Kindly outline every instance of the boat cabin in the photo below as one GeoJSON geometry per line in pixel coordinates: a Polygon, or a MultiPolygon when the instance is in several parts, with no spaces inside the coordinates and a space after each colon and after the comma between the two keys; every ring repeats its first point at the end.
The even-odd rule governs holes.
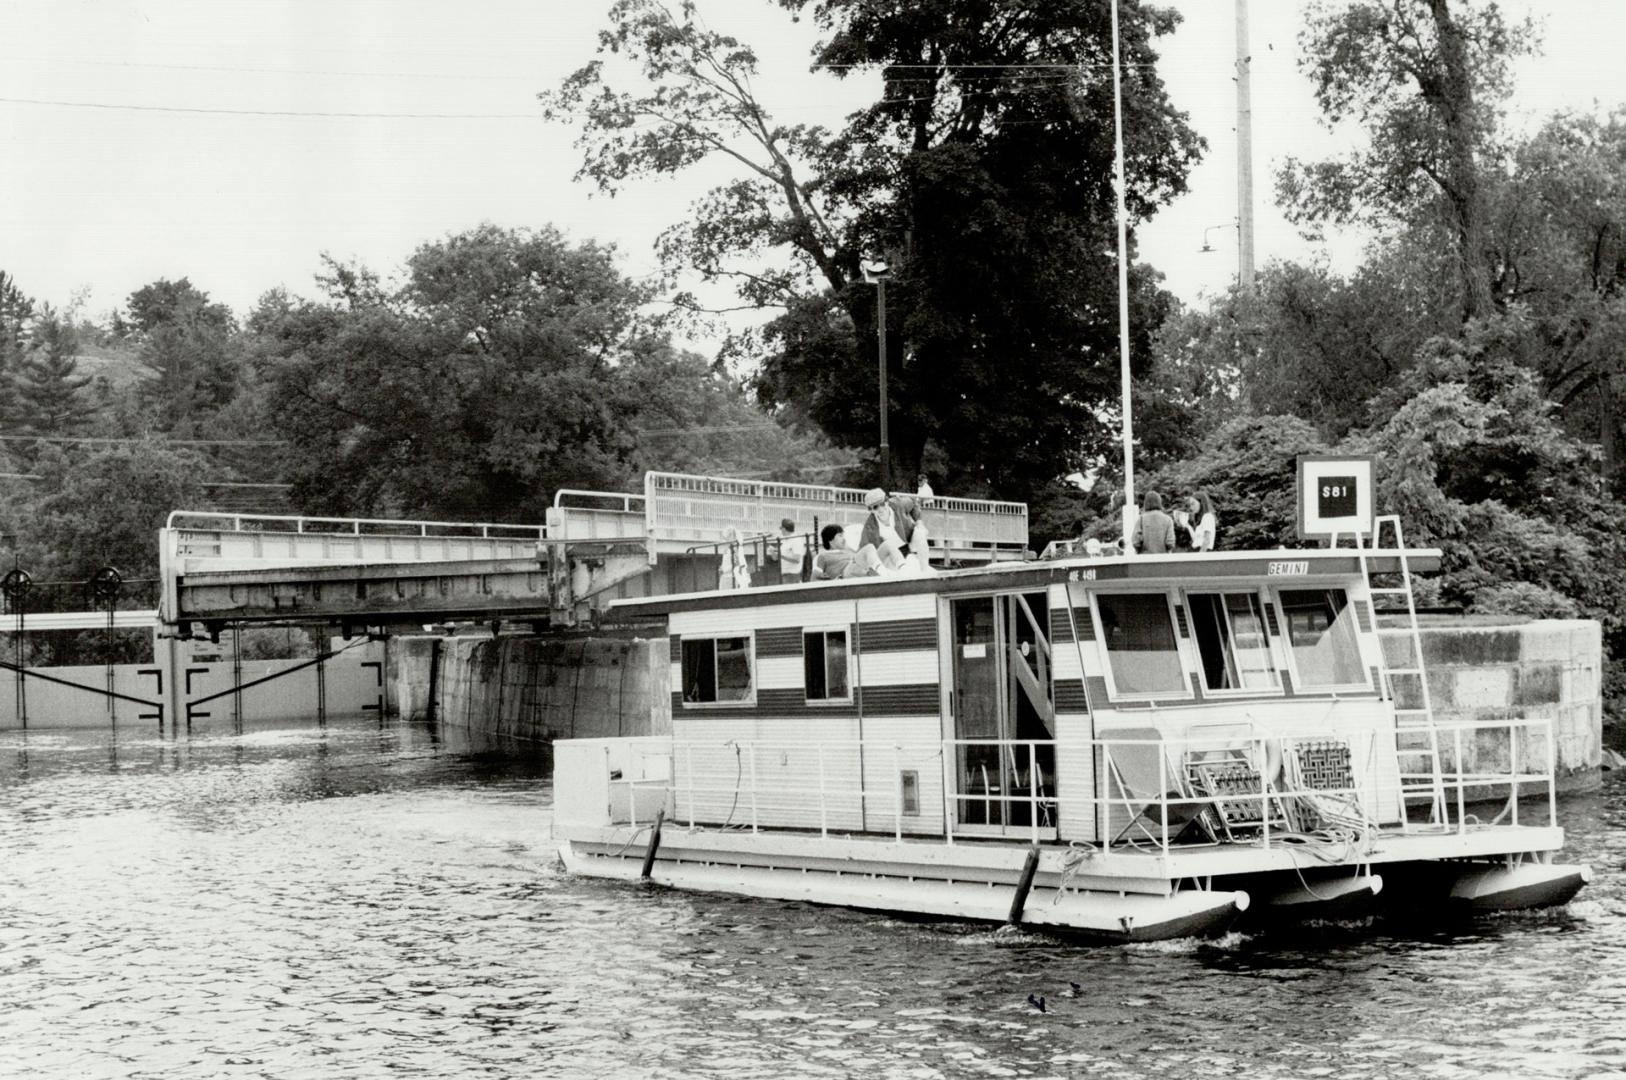
{"type": "MultiPolygon", "coordinates": [[[[1380,691],[1381,647],[1359,553],[1348,549],[1029,562],[945,573],[922,579],[837,581],[623,602],[616,614],[664,630],[671,648],[676,821],[919,836],[1007,836],[1098,843],[1128,838],[1138,802],[1170,792],[1201,794],[1259,786],[1260,771],[1290,749],[1297,769],[1331,773],[1365,794],[1360,810],[1378,824],[1402,817],[1392,714],[1380,691]]],[[[1194,825],[1191,836],[1269,825],[1273,810],[1237,806],[1194,825]]]]}

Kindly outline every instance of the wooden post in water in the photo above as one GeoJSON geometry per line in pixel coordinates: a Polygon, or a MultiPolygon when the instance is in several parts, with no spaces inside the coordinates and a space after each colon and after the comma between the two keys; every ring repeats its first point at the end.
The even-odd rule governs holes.
{"type": "MultiPolygon", "coordinates": [[[[641,880],[650,880],[653,865],[661,838],[664,819],[664,806],[658,810],[653,823],[651,837],[645,853],[640,875],[641,880]]],[[[634,801],[636,797],[636,788],[629,788],[629,792],[634,801]]]]}
{"type": "Polygon", "coordinates": [[[1007,921],[1010,926],[1020,926],[1022,914],[1035,877],[1040,854],[1039,846],[1035,843],[1029,849],[1016,889],[1007,921]]]}

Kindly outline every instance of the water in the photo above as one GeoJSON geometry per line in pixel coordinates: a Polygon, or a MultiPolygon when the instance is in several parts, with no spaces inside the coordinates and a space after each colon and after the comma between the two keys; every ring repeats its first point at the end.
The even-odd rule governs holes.
{"type": "Polygon", "coordinates": [[[547,762],[522,748],[480,749],[424,726],[368,721],[169,739],[89,732],[0,736],[0,1077],[574,1077],[957,1076],[1572,1077],[1626,1075],[1626,831],[1626,783],[1563,804],[1572,855],[1592,861],[1599,877],[1567,911],[1491,918],[1448,930],[1337,926],[1205,942],[1087,948],[1028,934],[580,880],[563,875],[550,851],[547,762]]]}

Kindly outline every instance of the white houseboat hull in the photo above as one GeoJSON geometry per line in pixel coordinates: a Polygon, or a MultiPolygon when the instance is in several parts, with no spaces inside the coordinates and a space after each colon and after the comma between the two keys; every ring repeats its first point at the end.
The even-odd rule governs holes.
{"type": "Polygon", "coordinates": [[[1518,865],[1469,870],[1456,878],[1450,890],[1451,900],[1456,906],[1477,912],[1514,910],[1550,907],[1568,903],[1592,877],[1591,867],[1585,865],[1548,863],[1527,863],[1518,865]]]}
{"type": "MultiPolygon", "coordinates": [[[[989,866],[917,866],[913,869],[933,876],[918,876],[898,867],[890,873],[857,865],[847,871],[825,868],[830,860],[811,857],[780,856],[765,864],[741,863],[725,853],[687,850],[678,859],[663,845],[665,856],[654,860],[649,881],[679,889],[838,906],[902,914],[994,923],[1007,922],[1020,885],[1010,881],[1011,873],[989,873],[989,866]]],[[[1021,925],[1108,941],[1141,942],[1221,933],[1250,905],[1247,893],[1238,891],[1181,890],[1164,895],[1056,888],[1036,884],[1026,895],[1019,919],[1021,925]]],[[[567,870],[583,875],[626,881],[639,881],[644,848],[565,840],[558,850],[567,870]]],[[[1017,868],[1025,852],[1015,851],[1017,868]]]]}

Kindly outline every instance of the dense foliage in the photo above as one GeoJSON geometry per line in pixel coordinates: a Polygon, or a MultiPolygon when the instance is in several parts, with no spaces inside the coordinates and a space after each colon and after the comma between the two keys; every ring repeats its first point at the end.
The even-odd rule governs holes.
{"type": "Polygon", "coordinates": [[[1159,331],[1157,364],[1141,391],[1160,403],[1148,442],[1197,439],[1195,454],[1169,455],[1148,482],[1178,489],[1208,488],[1221,506],[1221,547],[1291,539],[1294,454],[1326,449],[1375,455],[1380,508],[1401,515],[1409,540],[1442,547],[1445,569],[1426,585],[1431,600],[1473,612],[1599,619],[1606,635],[1606,699],[1614,711],[1626,704],[1626,586],[1620,396],[1626,308],[1626,118],[1563,114],[1528,137],[1509,138],[1498,127],[1497,103],[1509,92],[1508,60],[1534,46],[1530,27],[1505,25],[1498,10],[1442,0],[1375,0],[1313,9],[1307,21],[1304,62],[1329,121],[1357,119],[1370,137],[1340,159],[1287,165],[1278,190],[1300,222],[1312,228],[1357,218],[1375,234],[1362,265],[1342,276],[1322,266],[1275,263],[1265,268],[1252,295],[1231,294],[1202,310],[1178,312],[1159,331]]]}
{"type": "MultiPolygon", "coordinates": [[[[739,301],[772,314],[770,322],[731,342],[732,355],[749,362],[763,404],[808,421],[848,446],[873,446],[877,429],[877,289],[860,273],[867,258],[887,264],[887,373],[893,473],[903,480],[924,467],[945,490],[1034,500],[1054,491],[1053,477],[1081,466],[1111,438],[1100,407],[1115,391],[1117,343],[1110,6],[1083,0],[1053,0],[1020,6],[953,0],[882,5],[841,0],[783,0],[783,7],[811,18],[824,35],[812,60],[837,76],[858,68],[881,72],[881,96],[834,131],[774,123],[752,89],[757,59],[747,44],[705,27],[689,4],[676,11],[651,0],[619,0],[602,37],[604,55],[544,98],[553,114],[583,123],[584,177],[611,191],[633,176],[671,173],[714,158],[737,174],[702,200],[661,245],[669,265],[734,285],[739,301]]],[[[1129,210],[1140,221],[1181,190],[1201,143],[1169,101],[1155,70],[1153,42],[1176,25],[1173,13],[1139,2],[1122,6],[1126,148],[1129,210]]],[[[1167,305],[1151,272],[1138,268],[1133,278],[1139,365],[1167,305]]]]}

